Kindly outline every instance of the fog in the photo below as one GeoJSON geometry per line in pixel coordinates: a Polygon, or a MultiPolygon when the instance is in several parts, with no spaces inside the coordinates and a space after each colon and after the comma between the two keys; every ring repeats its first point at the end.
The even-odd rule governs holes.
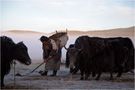
{"type": "MultiPolygon", "coordinates": [[[[42,44],[39,39],[42,35],[49,36],[50,36],[49,34],[39,33],[27,33],[29,32],[21,33],[16,33],[18,32],[13,33],[5,32],[6,33],[1,33],[1,35],[4,35],[12,38],[15,43],[17,43],[21,41],[23,41],[26,46],[27,46],[28,50],[28,52],[32,60],[32,62],[41,62],[43,61],[43,57],[42,52],[43,54],[42,48],[42,44]]],[[[77,32],[73,33],[72,32],[69,36],[69,39],[66,46],[68,48],[70,44],[73,44],[75,42],[76,38],[80,36],[81,35],[97,36],[102,37],[121,37],[119,36],[126,37],[130,37],[132,40],[135,46],[134,35],[132,35],[134,32],[133,28],[131,28],[131,31],[128,27],[125,31],[119,30],[113,30],[113,32],[109,31],[103,32],[98,33],[100,32],[95,32],[91,33],[93,32],[82,34],[78,34],[77,32]]],[[[65,62],[66,56],[66,51],[64,47],[62,50],[62,56],[61,61],[64,62],[65,62]]]]}

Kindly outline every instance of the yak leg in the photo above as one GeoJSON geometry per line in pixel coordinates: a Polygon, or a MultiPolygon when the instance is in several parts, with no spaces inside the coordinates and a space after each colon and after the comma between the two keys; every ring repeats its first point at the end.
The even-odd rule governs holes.
{"type": "Polygon", "coordinates": [[[81,76],[80,80],[83,80],[84,79],[83,75],[84,77],[84,70],[80,70],[81,72],[81,76]]]}
{"type": "Polygon", "coordinates": [[[4,87],[4,75],[1,75],[1,88],[4,87]]]}
{"type": "Polygon", "coordinates": [[[85,76],[85,80],[87,80],[90,74],[88,73],[86,73],[85,76]]]}
{"type": "Polygon", "coordinates": [[[111,70],[110,75],[110,80],[113,80],[113,72],[111,70]]]}
{"type": "Polygon", "coordinates": [[[79,64],[77,63],[75,63],[75,67],[72,73],[75,74],[79,71],[79,64]]]}
{"type": "Polygon", "coordinates": [[[71,73],[75,74],[80,70],[78,68],[74,68],[73,72],[71,73]]]}
{"type": "Polygon", "coordinates": [[[99,80],[99,79],[101,75],[101,70],[98,74],[98,75],[95,80],[99,80]]]}
{"type": "Polygon", "coordinates": [[[87,80],[90,74],[90,70],[87,68],[85,72],[85,80],[87,80]]]}
{"type": "Polygon", "coordinates": [[[117,75],[117,77],[121,77],[122,73],[120,70],[117,75]]]}
{"type": "Polygon", "coordinates": [[[72,73],[74,69],[72,68],[70,68],[70,73],[72,73]]]}
{"type": "Polygon", "coordinates": [[[121,66],[118,71],[117,77],[121,77],[123,69],[121,66]]]}
{"type": "Polygon", "coordinates": [[[79,71],[79,67],[78,66],[74,66],[76,67],[74,68],[72,73],[75,74],[79,71]]]}
{"type": "Polygon", "coordinates": [[[96,75],[96,73],[94,72],[92,72],[92,77],[95,77],[96,75]]]}

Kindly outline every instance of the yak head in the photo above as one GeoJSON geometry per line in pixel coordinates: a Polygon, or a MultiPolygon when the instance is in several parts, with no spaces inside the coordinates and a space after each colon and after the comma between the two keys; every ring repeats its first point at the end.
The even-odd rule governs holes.
{"type": "Polygon", "coordinates": [[[14,59],[15,59],[24,64],[29,65],[31,64],[31,60],[28,53],[28,49],[27,48],[23,42],[20,42],[15,45],[14,55],[14,59]]]}
{"type": "Polygon", "coordinates": [[[69,67],[70,62],[69,59],[69,55],[68,54],[70,50],[70,48],[73,48],[74,46],[74,44],[70,44],[68,48],[65,47],[66,51],[67,49],[66,58],[66,67],[69,67]]]}
{"type": "Polygon", "coordinates": [[[67,54],[69,58],[69,63],[70,61],[69,66],[72,70],[73,69],[75,65],[78,55],[79,52],[81,52],[81,49],[78,49],[74,47],[73,48],[69,48],[68,50],[68,54],[67,54]]]}

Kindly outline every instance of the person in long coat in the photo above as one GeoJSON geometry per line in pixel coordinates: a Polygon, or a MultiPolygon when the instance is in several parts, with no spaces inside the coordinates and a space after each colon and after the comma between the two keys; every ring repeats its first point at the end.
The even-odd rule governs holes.
{"type": "Polygon", "coordinates": [[[60,48],[58,44],[55,44],[57,43],[53,40],[48,38],[49,37],[43,36],[40,38],[40,40],[42,43],[43,54],[43,58],[45,62],[45,70],[42,74],[41,72],[41,75],[47,75],[48,71],[51,71],[49,70],[53,71],[53,74],[50,76],[56,76],[57,72],[57,70],[61,69],[60,68],[61,58],[61,52],[62,48],[60,48]]]}
{"type": "Polygon", "coordinates": [[[42,74],[41,72],[41,75],[47,75],[48,71],[51,70],[53,71],[53,74],[50,76],[56,76],[57,72],[57,70],[61,69],[60,68],[61,60],[61,55],[62,51],[61,51],[63,47],[65,47],[66,44],[68,40],[68,37],[67,32],[61,32],[59,33],[53,34],[53,35],[49,37],[43,36],[41,36],[40,40],[42,43],[43,54],[43,58],[46,64],[45,65],[45,70],[42,74]]]}

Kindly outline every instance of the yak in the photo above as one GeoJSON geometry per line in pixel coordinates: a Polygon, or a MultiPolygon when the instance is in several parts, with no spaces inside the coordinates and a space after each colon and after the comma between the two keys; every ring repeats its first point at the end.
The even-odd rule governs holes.
{"type": "Polygon", "coordinates": [[[1,66],[1,87],[4,87],[4,76],[8,74],[10,71],[11,66],[13,62],[13,60],[16,60],[20,62],[21,63],[26,64],[24,65],[29,65],[31,64],[31,60],[28,54],[28,50],[25,44],[22,42],[16,43],[18,44],[14,43],[14,41],[9,37],[5,36],[1,36],[0,38],[1,44],[0,51],[1,49],[1,64],[0,62],[1,66]]]}
{"type": "MultiPolygon", "coordinates": [[[[67,50],[66,57],[66,64],[65,64],[67,68],[68,68],[70,64],[70,72],[71,74],[74,68],[72,67],[71,68],[71,63],[73,64],[72,61],[72,59],[70,63],[69,57],[69,54],[71,54],[71,51],[70,53],[68,52],[72,50],[69,50],[74,47],[74,44],[70,44],[67,50]]],[[[72,65],[73,66],[75,65],[72,65]]]]}
{"type": "Polygon", "coordinates": [[[126,72],[132,69],[134,69],[134,47],[132,41],[128,38],[119,37],[111,38],[105,38],[93,37],[85,36],[81,36],[77,38],[75,42],[75,47],[69,50],[69,61],[73,61],[76,68],[75,68],[73,72],[79,69],[80,69],[81,73],[81,79],[84,79],[84,75],[85,75],[85,79],[89,78],[88,77],[91,72],[94,77],[96,73],[97,74],[99,75],[96,78],[96,80],[99,80],[100,76],[102,72],[110,72],[110,79],[113,79],[113,73],[116,72],[118,73],[117,77],[120,77],[123,72],[126,72]],[[82,50],[79,50],[80,49],[82,50]]]}

